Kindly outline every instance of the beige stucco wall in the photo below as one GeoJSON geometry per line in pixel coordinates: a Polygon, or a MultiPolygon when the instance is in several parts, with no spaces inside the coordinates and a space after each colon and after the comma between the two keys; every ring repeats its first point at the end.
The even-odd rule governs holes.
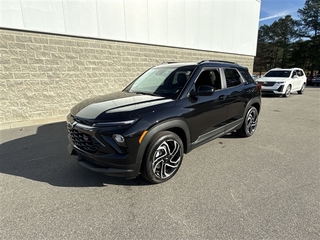
{"type": "Polygon", "coordinates": [[[148,68],[163,62],[176,61],[199,61],[205,59],[211,59],[233,61],[247,67],[252,72],[254,56],[249,56],[185,49],[121,42],[46,34],[0,29],[0,87],[1,91],[0,100],[1,105],[0,112],[0,129],[5,129],[60,121],[64,121],[69,109],[78,102],[91,96],[105,94],[123,89],[126,85],[148,68]]]}

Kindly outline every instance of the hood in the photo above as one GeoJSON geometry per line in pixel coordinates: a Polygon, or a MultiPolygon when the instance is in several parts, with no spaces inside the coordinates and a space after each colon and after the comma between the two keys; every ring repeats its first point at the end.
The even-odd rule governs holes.
{"type": "Polygon", "coordinates": [[[133,93],[121,92],[117,92],[115,93],[93,97],[89,99],[85,100],[74,106],[71,110],[71,115],[83,120],[100,122],[103,121],[117,121],[133,119],[139,118],[141,115],[156,111],[158,109],[153,106],[157,105],[159,109],[166,103],[170,104],[170,103],[174,104],[174,100],[165,98],[164,97],[147,95],[133,93]]]}
{"type": "Polygon", "coordinates": [[[261,82],[265,81],[270,82],[278,82],[282,81],[281,82],[289,80],[291,78],[285,77],[262,77],[260,78],[255,81],[261,82]]]}

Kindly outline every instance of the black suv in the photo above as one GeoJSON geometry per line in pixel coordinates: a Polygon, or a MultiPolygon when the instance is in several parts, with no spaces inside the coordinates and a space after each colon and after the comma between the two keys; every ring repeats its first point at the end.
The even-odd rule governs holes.
{"type": "Polygon", "coordinates": [[[249,137],[254,133],[257,127],[259,113],[261,106],[261,97],[260,86],[254,82],[246,68],[234,63],[211,60],[207,60],[197,63],[166,63],[150,68],[130,84],[123,91],[91,98],[80,103],[73,107],[67,118],[68,135],[70,143],[68,147],[69,153],[75,155],[79,163],[91,170],[113,176],[118,176],[132,178],[141,173],[144,178],[153,183],[161,183],[173,177],[181,165],[184,153],[187,153],[204,143],[233,131],[237,131],[240,136],[249,137]]]}

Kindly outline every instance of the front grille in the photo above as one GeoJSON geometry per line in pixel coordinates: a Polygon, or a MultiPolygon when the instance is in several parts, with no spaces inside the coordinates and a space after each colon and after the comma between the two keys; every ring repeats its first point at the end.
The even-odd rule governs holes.
{"type": "Polygon", "coordinates": [[[276,83],[274,82],[264,82],[260,81],[262,82],[257,82],[262,86],[272,86],[276,83]]]}
{"type": "Polygon", "coordinates": [[[69,129],[70,137],[71,135],[72,140],[76,146],[82,150],[83,150],[90,153],[94,153],[98,151],[101,145],[94,139],[89,135],[79,131],[75,129],[69,129]]]}

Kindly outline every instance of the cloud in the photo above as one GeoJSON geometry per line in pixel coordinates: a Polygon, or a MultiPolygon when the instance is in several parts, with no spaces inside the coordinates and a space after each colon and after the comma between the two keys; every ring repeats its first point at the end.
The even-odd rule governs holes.
{"type": "Polygon", "coordinates": [[[262,18],[259,19],[260,23],[262,21],[264,21],[276,18],[282,17],[288,15],[292,14],[290,13],[295,13],[295,11],[282,11],[284,12],[280,12],[273,15],[262,18]]]}

